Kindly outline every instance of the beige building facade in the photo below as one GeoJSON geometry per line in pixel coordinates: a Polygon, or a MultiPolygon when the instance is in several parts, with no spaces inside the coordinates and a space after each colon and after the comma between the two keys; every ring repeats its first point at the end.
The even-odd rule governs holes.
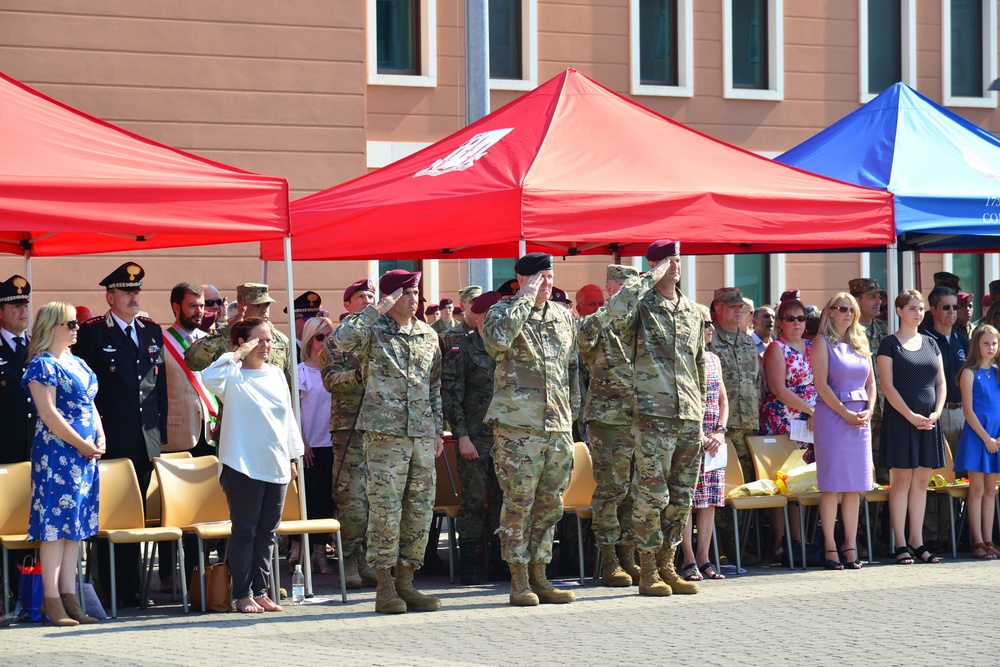
{"type": "MultiPolygon", "coordinates": [[[[336,185],[409,154],[465,126],[464,2],[460,0],[300,0],[290,3],[249,0],[204,3],[101,0],[0,0],[0,71],[82,111],[174,147],[252,171],[287,177],[293,199],[336,185]]],[[[784,152],[852,111],[898,79],[991,132],[1000,132],[996,93],[987,89],[997,75],[997,5],[995,0],[600,0],[486,0],[491,20],[491,108],[497,108],[570,67],[660,113],[724,141],[769,157],[784,152]]],[[[232,299],[236,283],[268,279],[274,291],[284,290],[284,266],[260,263],[254,243],[226,246],[31,260],[35,306],[56,298],[105,310],[100,279],[128,258],[147,269],[142,307],[162,323],[171,321],[168,291],[179,280],[215,284],[232,299]]],[[[807,302],[820,304],[856,276],[885,277],[884,253],[788,254],[686,258],[684,288],[705,304],[716,287],[736,284],[760,301],[772,301],[786,288],[800,288],[807,302]]],[[[915,276],[911,257],[904,257],[903,285],[930,288],[934,271],[949,270],[961,275],[963,289],[982,295],[984,285],[1000,276],[997,253],[978,255],[921,254],[915,276]]],[[[295,291],[316,290],[336,318],[344,285],[394,266],[386,257],[366,262],[294,263],[295,291]]],[[[465,260],[420,261],[427,300],[454,295],[468,280],[465,260]]],[[[584,283],[604,284],[605,257],[559,260],[555,282],[572,296],[584,283]]],[[[23,257],[1,256],[0,279],[25,270],[23,257]]],[[[511,258],[496,258],[493,271],[497,280],[510,276],[511,258]]]]}

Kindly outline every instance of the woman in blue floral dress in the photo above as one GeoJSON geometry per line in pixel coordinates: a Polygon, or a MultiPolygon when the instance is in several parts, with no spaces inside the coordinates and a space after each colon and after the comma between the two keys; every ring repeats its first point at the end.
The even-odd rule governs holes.
{"type": "Polygon", "coordinates": [[[105,451],[104,429],[93,402],[98,390],[96,376],[84,362],[71,353],[70,346],[76,342],[78,326],[73,305],[53,301],[39,309],[28,351],[29,363],[21,383],[30,391],[38,410],[39,418],[32,446],[32,498],[28,539],[41,541],[40,554],[44,595],[42,606],[43,622],[48,618],[55,625],[69,626],[97,621],[83,613],[76,591],[76,565],[80,541],[93,536],[98,528],[98,460],[105,451]]]}

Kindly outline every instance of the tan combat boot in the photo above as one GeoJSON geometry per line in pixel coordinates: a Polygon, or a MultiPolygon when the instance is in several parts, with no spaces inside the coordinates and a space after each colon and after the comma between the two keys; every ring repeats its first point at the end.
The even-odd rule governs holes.
{"type": "Polygon", "coordinates": [[[358,564],[356,558],[350,557],[344,560],[345,587],[349,589],[360,589],[362,586],[362,579],[358,571],[358,564]]]}
{"type": "Polygon", "coordinates": [[[656,557],[653,553],[640,552],[640,561],[641,573],[639,587],[639,594],[653,596],[668,596],[672,595],[672,589],[661,580],[657,568],[656,557]]]}
{"type": "Polygon", "coordinates": [[[363,548],[357,557],[358,570],[363,586],[368,587],[374,587],[377,585],[377,581],[375,571],[368,565],[363,548]]]}
{"type": "Polygon", "coordinates": [[[390,568],[379,568],[375,570],[377,580],[376,601],[375,611],[380,613],[397,614],[405,613],[407,610],[407,606],[404,600],[399,597],[396,591],[392,574],[390,568]]]}
{"type": "Polygon", "coordinates": [[[561,604],[570,603],[575,601],[575,595],[572,591],[556,589],[546,578],[546,563],[542,562],[533,562],[528,565],[528,577],[530,589],[536,594],[541,603],[561,604]]]}
{"type": "Polygon", "coordinates": [[[674,593],[681,594],[695,594],[699,592],[699,587],[697,583],[684,580],[676,571],[674,562],[675,560],[675,548],[671,547],[662,547],[656,555],[656,561],[660,578],[671,588],[674,593]]]}
{"type": "Polygon", "coordinates": [[[527,565],[523,564],[510,563],[509,566],[511,573],[511,586],[509,598],[510,604],[514,606],[535,606],[539,605],[539,597],[530,589],[527,570],[527,565]]]}
{"type": "Polygon", "coordinates": [[[611,587],[627,587],[632,585],[632,579],[621,567],[616,554],[614,545],[601,545],[600,549],[602,560],[601,578],[604,585],[611,587]]]}
{"type": "Polygon", "coordinates": [[[640,580],[641,572],[640,568],[635,560],[635,554],[636,544],[633,542],[623,543],[618,544],[618,551],[619,561],[622,568],[632,578],[632,585],[638,585],[640,580]]]}
{"type": "Polygon", "coordinates": [[[440,609],[441,605],[440,599],[422,594],[413,588],[413,575],[417,568],[399,561],[396,568],[396,574],[395,585],[398,596],[404,600],[407,611],[432,611],[440,609]]]}

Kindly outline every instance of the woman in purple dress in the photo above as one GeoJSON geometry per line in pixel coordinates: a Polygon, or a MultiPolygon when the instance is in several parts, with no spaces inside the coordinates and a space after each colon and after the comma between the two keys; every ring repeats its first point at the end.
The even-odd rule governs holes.
{"type": "Polygon", "coordinates": [[[856,538],[861,492],[871,490],[873,471],[870,422],[876,394],[871,354],[865,331],[859,324],[860,310],[855,297],[842,291],[831,298],[822,312],[819,334],[812,346],[811,361],[814,381],[818,395],[813,422],[818,486],[821,492],[820,511],[826,550],[826,569],[844,570],[840,556],[844,555],[848,569],[861,569],[856,546],[856,538]],[[844,543],[838,553],[834,534],[839,493],[843,494],[841,504],[841,516],[844,532],[844,543]]]}

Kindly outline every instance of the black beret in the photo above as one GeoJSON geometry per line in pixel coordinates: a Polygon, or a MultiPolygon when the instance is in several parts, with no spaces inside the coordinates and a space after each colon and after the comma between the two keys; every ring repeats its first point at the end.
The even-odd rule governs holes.
{"type": "Polygon", "coordinates": [[[510,279],[501,285],[497,290],[500,297],[509,297],[514,295],[520,290],[520,285],[517,279],[510,279]]]}
{"type": "Polygon", "coordinates": [[[663,240],[658,240],[650,244],[646,251],[645,256],[648,261],[653,261],[658,262],[668,257],[675,256],[679,256],[680,252],[680,241],[665,239],[663,240]]]}
{"type": "Polygon", "coordinates": [[[518,276],[531,276],[542,271],[553,269],[553,256],[549,254],[538,252],[533,252],[525,255],[516,261],[514,268],[515,272],[518,276]]]}

